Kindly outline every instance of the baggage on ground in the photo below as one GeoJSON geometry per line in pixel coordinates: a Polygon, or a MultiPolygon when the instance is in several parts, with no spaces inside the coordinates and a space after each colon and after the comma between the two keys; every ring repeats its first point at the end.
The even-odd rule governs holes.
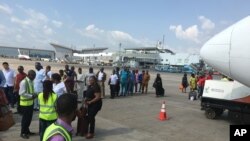
{"type": "Polygon", "coordinates": [[[195,91],[190,91],[189,94],[188,99],[191,100],[197,100],[197,92],[195,91]]]}

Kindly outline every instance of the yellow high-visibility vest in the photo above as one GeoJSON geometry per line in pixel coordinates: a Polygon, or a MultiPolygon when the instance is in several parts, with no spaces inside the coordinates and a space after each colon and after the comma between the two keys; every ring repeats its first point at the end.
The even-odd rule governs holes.
{"type": "MultiPolygon", "coordinates": [[[[33,94],[34,92],[34,83],[26,77],[23,81],[25,81],[26,91],[26,93],[33,94]]],[[[20,98],[20,105],[23,106],[29,106],[33,105],[33,99],[31,98],[27,98],[21,95],[20,98]]]]}
{"type": "Polygon", "coordinates": [[[39,103],[40,109],[39,118],[46,120],[53,120],[57,119],[57,115],[55,110],[55,106],[54,105],[57,98],[57,95],[54,93],[51,94],[45,104],[45,101],[44,103],[43,93],[40,93],[38,96],[39,103]]]}
{"type": "Polygon", "coordinates": [[[72,141],[72,138],[70,133],[63,127],[62,126],[55,123],[52,124],[46,129],[43,137],[43,141],[46,141],[53,136],[57,134],[59,134],[64,137],[65,141],[72,141]]]}

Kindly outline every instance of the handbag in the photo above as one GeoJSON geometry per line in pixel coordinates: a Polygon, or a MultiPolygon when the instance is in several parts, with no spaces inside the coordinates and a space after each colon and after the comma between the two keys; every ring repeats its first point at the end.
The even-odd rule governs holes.
{"type": "Polygon", "coordinates": [[[87,134],[88,129],[87,118],[86,119],[87,113],[87,107],[84,103],[81,108],[78,110],[77,115],[78,118],[77,123],[77,131],[76,135],[85,136],[83,135],[87,134]]]}
{"type": "Polygon", "coordinates": [[[157,85],[155,81],[153,84],[154,89],[155,87],[156,89],[156,85],[157,85]]]}
{"type": "Polygon", "coordinates": [[[181,85],[180,83],[179,88],[182,92],[183,88],[184,88],[182,84],[181,85]]]}
{"type": "Polygon", "coordinates": [[[77,114],[76,114],[78,118],[85,118],[87,114],[87,107],[84,103],[78,111],[77,109],[77,114]]]}

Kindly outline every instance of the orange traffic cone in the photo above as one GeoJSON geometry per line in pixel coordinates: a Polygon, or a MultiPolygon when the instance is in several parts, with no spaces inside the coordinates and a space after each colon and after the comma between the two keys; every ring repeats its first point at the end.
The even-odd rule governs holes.
{"type": "Polygon", "coordinates": [[[163,121],[168,119],[165,107],[165,101],[163,101],[160,113],[159,114],[159,120],[163,121]]]}

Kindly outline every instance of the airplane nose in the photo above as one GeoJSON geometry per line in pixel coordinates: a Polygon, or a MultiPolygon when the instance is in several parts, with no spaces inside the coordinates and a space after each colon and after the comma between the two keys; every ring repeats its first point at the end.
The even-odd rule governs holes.
{"type": "Polygon", "coordinates": [[[216,35],[204,44],[200,51],[200,54],[202,58],[206,63],[214,68],[214,69],[223,73],[226,75],[230,75],[229,59],[230,53],[230,46],[231,34],[233,30],[233,27],[229,27],[229,28],[220,33],[216,35]]]}

